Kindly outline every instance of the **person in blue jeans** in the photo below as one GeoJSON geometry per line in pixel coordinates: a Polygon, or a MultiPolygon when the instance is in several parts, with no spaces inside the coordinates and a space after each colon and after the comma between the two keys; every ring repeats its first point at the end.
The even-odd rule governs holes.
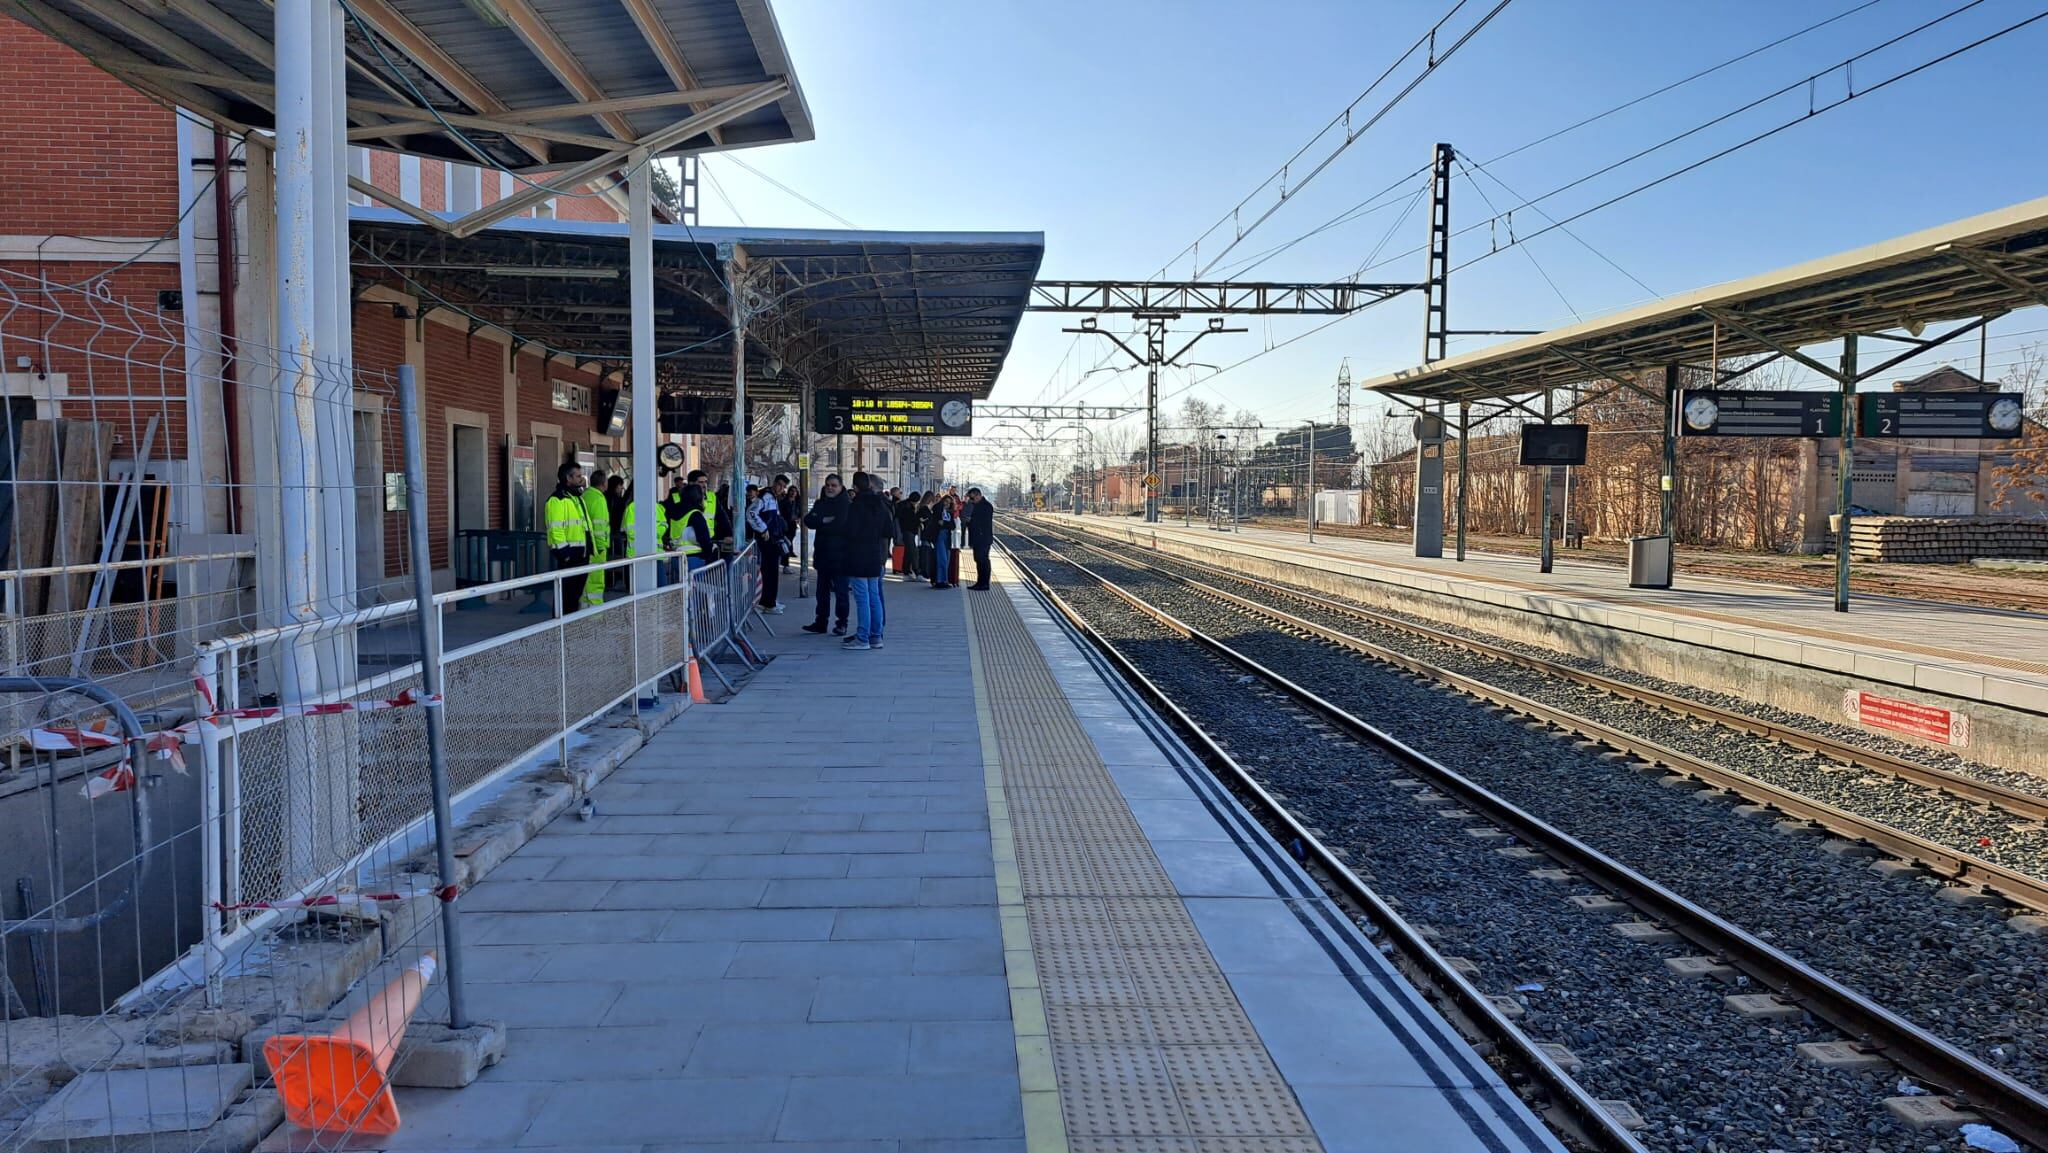
{"type": "Polygon", "coordinates": [[[882,647],[885,621],[881,590],[884,545],[894,541],[894,518],[886,502],[873,489],[873,479],[863,472],[854,474],[855,493],[844,520],[844,554],[841,558],[857,617],[857,631],[844,642],[845,649],[859,651],[882,647]]]}
{"type": "Polygon", "coordinates": [[[951,554],[958,511],[951,492],[941,497],[935,509],[934,517],[936,530],[935,551],[935,563],[930,587],[937,589],[951,588],[951,554]]]}

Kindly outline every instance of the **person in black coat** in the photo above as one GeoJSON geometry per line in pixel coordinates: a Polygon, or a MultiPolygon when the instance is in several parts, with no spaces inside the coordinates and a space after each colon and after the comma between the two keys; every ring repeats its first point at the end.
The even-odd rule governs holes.
{"type": "Polygon", "coordinates": [[[884,646],[885,612],[881,583],[884,545],[893,540],[896,529],[894,512],[886,499],[876,491],[870,475],[856,471],[854,496],[844,520],[842,551],[840,558],[856,611],[856,632],[845,641],[848,649],[863,650],[884,646]]]}
{"type": "Polygon", "coordinates": [[[830,622],[833,635],[844,635],[851,612],[849,587],[842,559],[846,552],[846,520],[852,502],[837,474],[827,474],[818,498],[803,518],[804,525],[813,530],[812,563],[817,573],[816,614],[812,623],[802,627],[805,632],[825,633],[830,622]]]}
{"type": "Polygon", "coordinates": [[[977,590],[989,590],[992,565],[990,555],[993,543],[993,506],[984,496],[979,488],[969,488],[967,496],[966,526],[968,543],[974,557],[976,568],[976,581],[970,588],[977,590]]]}

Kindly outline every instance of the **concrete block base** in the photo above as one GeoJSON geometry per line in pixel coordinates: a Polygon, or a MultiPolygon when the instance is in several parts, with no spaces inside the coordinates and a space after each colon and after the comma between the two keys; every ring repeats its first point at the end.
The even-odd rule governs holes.
{"type": "Polygon", "coordinates": [[[504,1023],[497,1021],[478,1021],[461,1030],[453,1030],[440,1023],[415,1024],[408,1030],[404,1052],[391,1077],[392,1084],[405,1087],[459,1089],[473,1083],[484,1069],[496,1064],[504,1055],[507,1033],[504,1023]]]}
{"type": "Polygon", "coordinates": [[[211,1066],[202,1077],[180,1067],[87,1072],[77,1077],[35,1111],[23,1129],[27,1139],[19,1147],[26,1153],[124,1153],[170,1148],[195,1150],[207,1141],[206,1132],[253,1083],[254,1071],[246,1064],[211,1066]]]}

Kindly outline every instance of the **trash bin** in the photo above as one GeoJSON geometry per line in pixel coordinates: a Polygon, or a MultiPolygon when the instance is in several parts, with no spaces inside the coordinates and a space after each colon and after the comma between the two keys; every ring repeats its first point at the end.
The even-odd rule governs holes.
{"type": "Polygon", "coordinates": [[[1670,588],[1672,584],[1672,540],[1665,536],[1638,536],[1630,538],[1628,551],[1630,588],[1670,588]]]}

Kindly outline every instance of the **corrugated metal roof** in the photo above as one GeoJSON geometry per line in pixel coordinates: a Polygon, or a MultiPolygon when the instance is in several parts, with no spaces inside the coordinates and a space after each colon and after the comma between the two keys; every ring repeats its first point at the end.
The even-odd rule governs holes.
{"type": "Polygon", "coordinates": [[[1634,371],[1775,353],[1776,346],[1799,347],[1829,342],[1851,333],[1863,334],[1967,320],[2048,302],[2048,198],[2041,198],[1884,242],[1723,285],[1713,286],[1558,330],[1514,340],[1363,382],[1362,388],[1431,400],[1458,401],[1507,397],[1580,384],[1634,371]],[[1767,344],[1731,326],[1731,319],[1767,339],[1767,344]]]}
{"type": "MultiPolygon", "coordinates": [[[[701,151],[812,139],[812,124],[768,0],[342,0],[348,42],[350,127],[464,116],[485,118],[602,100],[707,91],[697,109],[769,80],[786,79],[790,93],[709,133],[674,143],[666,151],[701,151]],[[661,45],[652,42],[633,16],[636,6],[649,14],[661,45]],[[531,15],[533,24],[486,19],[489,13],[531,15]],[[680,87],[664,56],[695,83],[680,87]]],[[[259,0],[211,0],[210,5],[103,4],[88,0],[0,0],[0,9],[46,32],[129,84],[234,126],[273,129],[272,6],[259,0]]],[[[470,163],[477,160],[464,139],[504,167],[571,164],[603,154],[594,142],[550,140],[441,120],[431,129],[363,140],[370,146],[470,163]]],[[[607,115],[529,121],[538,126],[596,138],[641,137],[690,117],[693,104],[677,102],[607,115]]]]}
{"type": "MultiPolygon", "coordinates": [[[[791,400],[801,379],[828,389],[918,388],[987,397],[1008,354],[1043,257],[1042,232],[908,232],[668,225],[655,227],[657,347],[663,362],[662,389],[720,395],[731,392],[732,357],[724,260],[737,251],[754,274],[749,297],[764,306],[749,328],[750,395],[791,400]],[[769,380],[762,365],[773,348],[786,366],[782,378],[769,380]]],[[[626,226],[619,224],[550,220],[508,220],[460,240],[385,208],[354,208],[356,279],[381,283],[580,360],[625,363],[629,355],[626,226]]]]}

